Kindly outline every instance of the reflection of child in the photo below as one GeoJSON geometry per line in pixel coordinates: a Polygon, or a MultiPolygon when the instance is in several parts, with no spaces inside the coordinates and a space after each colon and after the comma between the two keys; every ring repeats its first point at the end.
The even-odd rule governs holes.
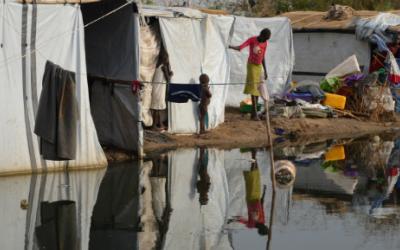
{"type": "Polygon", "coordinates": [[[208,152],[206,149],[202,148],[200,150],[200,155],[198,165],[199,166],[198,171],[200,178],[196,185],[198,193],[199,193],[199,199],[200,205],[207,205],[208,203],[208,193],[210,188],[211,182],[211,180],[207,170],[208,164],[208,152]]]}
{"type": "Polygon", "coordinates": [[[208,106],[210,103],[212,95],[210,90],[209,87],[209,79],[208,75],[204,74],[203,73],[200,77],[201,91],[201,99],[199,107],[200,119],[200,134],[206,133],[205,132],[206,120],[208,113],[208,106]]]}

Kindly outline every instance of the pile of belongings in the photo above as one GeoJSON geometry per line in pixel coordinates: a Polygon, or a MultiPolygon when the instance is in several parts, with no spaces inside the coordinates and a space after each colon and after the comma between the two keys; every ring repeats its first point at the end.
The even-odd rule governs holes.
{"type": "Polygon", "coordinates": [[[275,99],[274,104],[270,109],[270,114],[275,117],[294,118],[306,118],[304,117],[313,118],[331,118],[336,117],[336,114],[330,107],[319,104],[313,104],[308,102],[301,99],[297,99],[293,101],[290,101],[282,99],[275,99]]]}
{"type": "Polygon", "coordinates": [[[319,83],[314,81],[305,80],[298,83],[294,82],[291,87],[286,93],[283,99],[275,99],[274,104],[271,108],[270,112],[274,116],[289,118],[302,118],[306,117],[311,118],[329,118],[336,117],[336,114],[331,107],[319,104],[326,99],[326,94],[321,88],[319,83]]]}
{"type": "Polygon", "coordinates": [[[400,80],[398,77],[400,74],[397,74],[398,68],[397,62],[389,62],[386,67],[375,70],[369,74],[362,74],[356,56],[353,55],[335,68],[321,81],[320,85],[321,89],[330,94],[326,94],[327,97],[324,104],[333,101],[328,105],[338,108],[341,106],[353,112],[358,113],[377,120],[394,111],[395,107],[395,102],[392,95],[391,86],[397,85],[400,80]]]}

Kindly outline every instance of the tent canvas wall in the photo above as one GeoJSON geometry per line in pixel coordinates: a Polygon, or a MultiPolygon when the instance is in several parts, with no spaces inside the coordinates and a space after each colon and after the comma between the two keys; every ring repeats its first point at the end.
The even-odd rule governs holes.
{"type": "MultiPolygon", "coordinates": [[[[204,72],[209,75],[211,84],[216,83],[225,83],[229,82],[229,67],[227,51],[227,43],[229,38],[229,34],[233,23],[233,17],[227,17],[210,16],[201,20],[197,19],[179,18],[174,19],[166,18],[160,18],[161,31],[165,45],[170,57],[171,68],[174,73],[171,81],[175,83],[199,83],[198,77],[204,72]],[[183,41],[181,37],[187,37],[183,41]]],[[[169,131],[173,133],[194,133],[199,130],[198,117],[198,103],[189,102],[184,104],[169,103],[169,131]]],[[[214,128],[224,121],[224,110],[228,89],[227,85],[211,86],[211,91],[213,95],[209,108],[209,128],[214,128]]]]}
{"type": "MultiPolygon", "coordinates": [[[[232,16],[225,16],[207,15],[197,10],[185,8],[163,8],[146,6],[142,10],[142,15],[146,16],[159,17],[160,30],[164,45],[168,53],[172,70],[174,74],[170,82],[177,83],[199,83],[199,77],[203,72],[209,75],[211,84],[216,83],[226,83],[230,81],[230,67],[228,59],[228,55],[227,46],[234,19],[232,16]],[[180,39],[185,36],[184,40],[180,39]]],[[[199,124],[198,103],[190,102],[182,104],[174,103],[169,103],[168,110],[169,132],[174,133],[196,133],[199,129],[199,124]]],[[[228,90],[228,86],[220,85],[211,85],[211,91],[213,95],[208,110],[209,121],[208,125],[210,129],[214,128],[224,122],[224,117],[225,101],[227,97],[228,90]]]]}
{"type": "Polygon", "coordinates": [[[104,1],[82,6],[83,17],[86,25],[90,24],[85,30],[85,42],[87,57],[88,74],[93,77],[90,82],[91,94],[91,103],[92,113],[100,141],[103,145],[116,147],[122,149],[137,152],[140,156],[143,145],[143,136],[140,113],[140,100],[138,94],[133,94],[130,86],[131,82],[138,79],[139,69],[139,53],[138,40],[139,24],[136,5],[123,0],[116,1],[104,1]],[[111,14],[100,20],[98,19],[111,12],[111,14]]]}
{"type": "Polygon", "coordinates": [[[0,54],[0,99],[3,104],[0,110],[1,121],[0,126],[0,174],[7,174],[51,170],[67,166],[71,168],[104,165],[106,164],[106,159],[99,143],[90,112],[89,97],[86,76],[86,64],[84,44],[83,23],[79,5],[37,5],[19,4],[1,0],[0,7],[0,39],[1,43],[0,54]],[[40,94],[42,89],[42,79],[47,59],[67,70],[75,72],[76,76],[76,93],[79,110],[79,118],[77,126],[77,151],[76,160],[67,162],[44,161],[39,152],[39,139],[33,132],[40,94]]]}
{"type": "MultiPolygon", "coordinates": [[[[235,45],[239,45],[252,36],[257,36],[263,28],[269,28],[271,31],[271,36],[265,58],[268,75],[267,85],[270,96],[279,96],[283,94],[287,85],[291,80],[291,75],[295,59],[293,45],[292,28],[289,19],[285,17],[263,18],[258,18],[236,17],[235,19],[233,35],[230,44],[235,45]]],[[[246,77],[246,69],[248,54],[247,48],[240,52],[230,50],[229,53],[231,69],[231,75],[230,79],[232,83],[245,83],[246,77]]],[[[240,102],[247,97],[243,93],[244,85],[231,85],[229,91],[228,97],[226,102],[227,106],[238,107],[240,102]]]]}
{"type": "MultiPolygon", "coordinates": [[[[171,81],[175,83],[198,83],[198,78],[201,73],[209,74],[211,81],[211,91],[213,95],[209,109],[209,128],[214,128],[224,121],[224,112],[225,106],[238,106],[241,100],[245,97],[242,93],[244,85],[229,85],[229,83],[245,82],[247,53],[240,54],[228,49],[228,45],[235,43],[239,44],[251,36],[257,35],[261,29],[267,27],[271,29],[275,37],[271,40],[266,59],[270,77],[268,84],[271,95],[278,95],[282,94],[290,78],[294,62],[292,31],[289,20],[285,18],[251,18],[211,15],[194,10],[182,8],[163,8],[145,7],[142,11],[142,15],[159,17],[163,41],[170,57],[170,62],[174,75],[171,81]],[[182,41],[182,37],[187,38],[182,41]]],[[[169,103],[169,132],[176,133],[194,133],[198,131],[198,104],[190,102],[183,104],[169,103]]]]}
{"type": "Polygon", "coordinates": [[[294,48],[296,56],[296,62],[293,73],[293,80],[297,81],[306,80],[314,80],[319,82],[329,71],[349,57],[356,54],[358,61],[364,72],[368,72],[370,61],[371,48],[368,42],[357,40],[355,33],[337,32],[325,31],[309,32],[305,31],[303,32],[294,32],[294,48]]]}

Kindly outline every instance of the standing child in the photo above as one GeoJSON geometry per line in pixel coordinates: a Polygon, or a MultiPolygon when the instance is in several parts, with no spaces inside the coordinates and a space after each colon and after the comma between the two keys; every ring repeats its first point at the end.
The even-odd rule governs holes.
{"type": "Polygon", "coordinates": [[[200,80],[201,88],[201,98],[199,107],[200,119],[200,134],[204,134],[206,131],[205,127],[206,125],[206,121],[208,114],[208,106],[210,103],[212,95],[209,85],[209,78],[207,74],[202,74],[199,79],[200,80]]]}
{"type": "Polygon", "coordinates": [[[271,37],[271,31],[267,28],[262,30],[258,36],[254,36],[245,41],[242,45],[238,46],[229,46],[229,48],[240,51],[246,47],[249,47],[249,54],[247,66],[247,74],[246,83],[244,91],[244,94],[248,94],[251,95],[252,105],[252,113],[251,118],[254,120],[259,120],[257,113],[257,107],[258,97],[260,96],[259,87],[261,83],[262,75],[263,70],[264,72],[264,78],[267,79],[267,73],[265,63],[265,55],[270,37],[271,37]]]}

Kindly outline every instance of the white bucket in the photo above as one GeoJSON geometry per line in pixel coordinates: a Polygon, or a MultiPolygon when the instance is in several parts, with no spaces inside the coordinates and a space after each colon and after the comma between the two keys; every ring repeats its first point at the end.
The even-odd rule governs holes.
{"type": "Polygon", "coordinates": [[[288,188],[292,186],[295,180],[296,176],[296,169],[295,165],[291,162],[287,160],[281,160],[275,162],[275,176],[277,188],[278,187],[282,189],[288,188]],[[280,175],[285,175],[283,176],[280,175]]]}

